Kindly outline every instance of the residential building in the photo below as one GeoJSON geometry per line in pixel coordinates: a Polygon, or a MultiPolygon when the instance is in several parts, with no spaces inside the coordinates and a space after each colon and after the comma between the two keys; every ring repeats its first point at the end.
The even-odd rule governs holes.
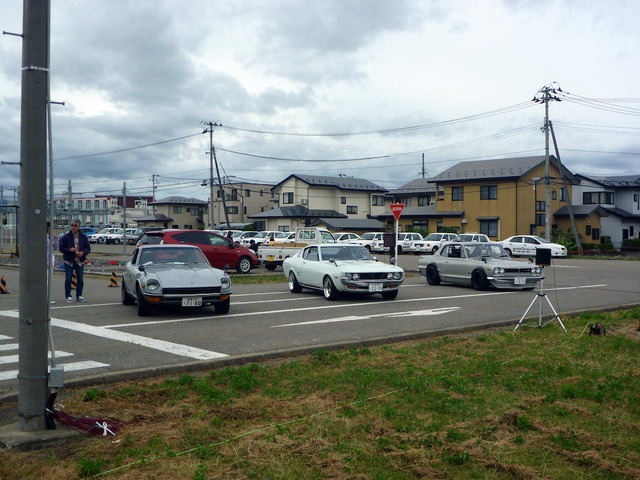
{"type": "MultiPolygon", "coordinates": [[[[226,228],[227,217],[232,229],[233,228],[241,229],[248,224],[252,223],[249,216],[272,209],[277,202],[277,195],[272,189],[274,184],[243,182],[230,182],[222,184],[222,188],[217,188],[215,196],[213,208],[214,216],[214,225],[218,228],[226,228]],[[227,214],[225,217],[223,202],[223,191],[227,214]]],[[[204,223],[209,224],[208,212],[204,223]]]]}
{"type": "Polygon", "coordinates": [[[179,196],[171,196],[148,203],[154,207],[154,213],[150,215],[142,217],[137,220],[138,226],[156,226],[165,228],[182,229],[205,229],[204,217],[207,207],[207,202],[194,198],[187,198],[179,196]]]}
{"type": "Polygon", "coordinates": [[[333,219],[349,219],[358,220],[375,218],[384,213],[386,189],[367,180],[350,177],[335,177],[292,174],[276,185],[272,189],[277,196],[279,202],[275,208],[250,216],[256,229],[267,230],[292,231],[299,226],[307,226],[316,220],[324,218],[333,219]]]}
{"type": "MultiPolygon", "coordinates": [[[[590,216],[585,218],[582,225],[578,227],[578,231],[583,235],[583,243],[599,243],[608,239],[617,248],[621,248],[623,240],[640,238],[640,175],[608,176],[600,176],[577,174],[580,183],[573,187],[572,205],[575,205],[574,211],[585,212],[589,211],[595,212],[590,216]],[[598,215],[597,221],[593,221],[593,215],[598,215]]],[[[567,211],[561,211],[560,214],[567,215],[567,211]]]]}
{"type": "Polygon", "coordinates": [[[460,232],[476,232],[485,234],[497,241],[516,234],[533,234],[544,235],[546,215],[551,215],[551,227],[568,228],[571,222],[563,217],[555,218],[553,214],[564,206],[571,192],[572,184],[577,183],[577,179],[565,167],[561,167],[555,157],[550,156],[549,169],[550,209],[546,207],[545,156],[533,156],[479,161],[461,162],[430,179],[437,186],[439,193],[435,206],[437,214],[443,214],[440,227],[452,227],[460,232]],[[566,192],[564,187],[560,167],[568,180],[566,192]]]}

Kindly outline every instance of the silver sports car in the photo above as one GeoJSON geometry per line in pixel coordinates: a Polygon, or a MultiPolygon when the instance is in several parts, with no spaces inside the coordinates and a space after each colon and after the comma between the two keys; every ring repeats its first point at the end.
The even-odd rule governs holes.
{"type": "Polygon", "coordinates": [[[507,252],[498,243],[472,242],[450,242],[444,244],[436,254],[428,256],[423,256],[419,259],[418,268],[419,272],[425,276],[429,285],[438,285],[442,282],[469,285],[478,290],[483,290],[490,286],[497,288],[532,290],[542,278],[542,268],[532,263],[512,260],[507,252]]]}
{"type": "Polygon", "coordinates": [[[172,305],[186,307],[200,307],[213,305],[217,314],[228,314],[230,306],[231,284],[230,278],[224,271],[211,267],[201,250],[197,246],[183,245],[161,245],[144,245],[137,248],[125,268],[122,279],[122,304],[131,306],[137,302],[139,316],[148,316],[154,306],[172,305]]]}

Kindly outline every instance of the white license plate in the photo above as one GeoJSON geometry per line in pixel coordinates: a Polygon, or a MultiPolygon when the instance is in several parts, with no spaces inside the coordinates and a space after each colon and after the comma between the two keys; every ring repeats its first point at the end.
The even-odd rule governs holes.
{"type": "Polygon", "coordinates": [[[526,279],[523,277],[518,277],[514,278],[514,284],[517,285],[522,285],[526,284],[526,279]]]}
{"type": "Polygon", "coordinates": [[[383,284],[381,283],[370,283],[369,286],[369,292],[379,292],[383,291],[383,284]]]}
{"type": "Polygon", "coordinates": [[[185,307],[197,307],[202,306],[202,297],[183,297],[182,300],[182,306],[185,307]]]}

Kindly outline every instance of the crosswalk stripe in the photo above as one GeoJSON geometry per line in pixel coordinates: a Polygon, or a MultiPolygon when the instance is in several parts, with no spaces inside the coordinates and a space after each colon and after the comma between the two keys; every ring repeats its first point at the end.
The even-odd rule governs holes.
{"type": "MultiPolygon", "coordinates": [[[[84,370],[88,369],[109,367],[111,365],[98,362],[90,361],[84,362],[74,362],[66,364],[58,364],[58,366],[62,366],[65,372],[84,370]]],[[[10,371],[0,372],[0,381],[5,380],[9,380],[16,379],[18,374],[18,370],[12,370],[10,371]]]]}
{"type": "MultiPolygon", "coordinates": [[[[8,355],[6,356],[0,356],[0,365],[15,363],[19,361],[19,355],[8,355]]],[[[68,357],[73,355],[72,353],[61,351],[56,351],[56,358],[68,357]]],[[[48,358],[51,358],[51,352],[48,353],[48,358]]]]}
{"type": "Polygon", "coordinates": [[[19,344],[17,343],[10,343],[12,344],[8,344],[0,345],[0,351],[4,351],[15,350],[19,348],[19,344]]]}

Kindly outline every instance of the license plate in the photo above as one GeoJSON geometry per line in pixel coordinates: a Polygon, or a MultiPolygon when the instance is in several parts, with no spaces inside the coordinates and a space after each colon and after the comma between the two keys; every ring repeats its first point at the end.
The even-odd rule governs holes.
{"type": "Polygon", "coordinates": [[[268,256],[268,261],[274,261],[274,256],[268,256]]]}
{"type": "Polygon", "coordinates": [[[379,283],[370,283],[369,286],[369,292],[379,292],[383,291],[383,284],[379,283]]]}
{"type": "Polygon", "coordinates": [[[202,297],[183,297],[182,300],[182,306],[185,307],[197,307],[202,306],[202,297]]]}
{"type": "Polygon", "coordinates": [[[522,285],[526,284],[526,279],[523,277],[518,277],[514,278],[514,284],[517,285],[522,285]]]}

